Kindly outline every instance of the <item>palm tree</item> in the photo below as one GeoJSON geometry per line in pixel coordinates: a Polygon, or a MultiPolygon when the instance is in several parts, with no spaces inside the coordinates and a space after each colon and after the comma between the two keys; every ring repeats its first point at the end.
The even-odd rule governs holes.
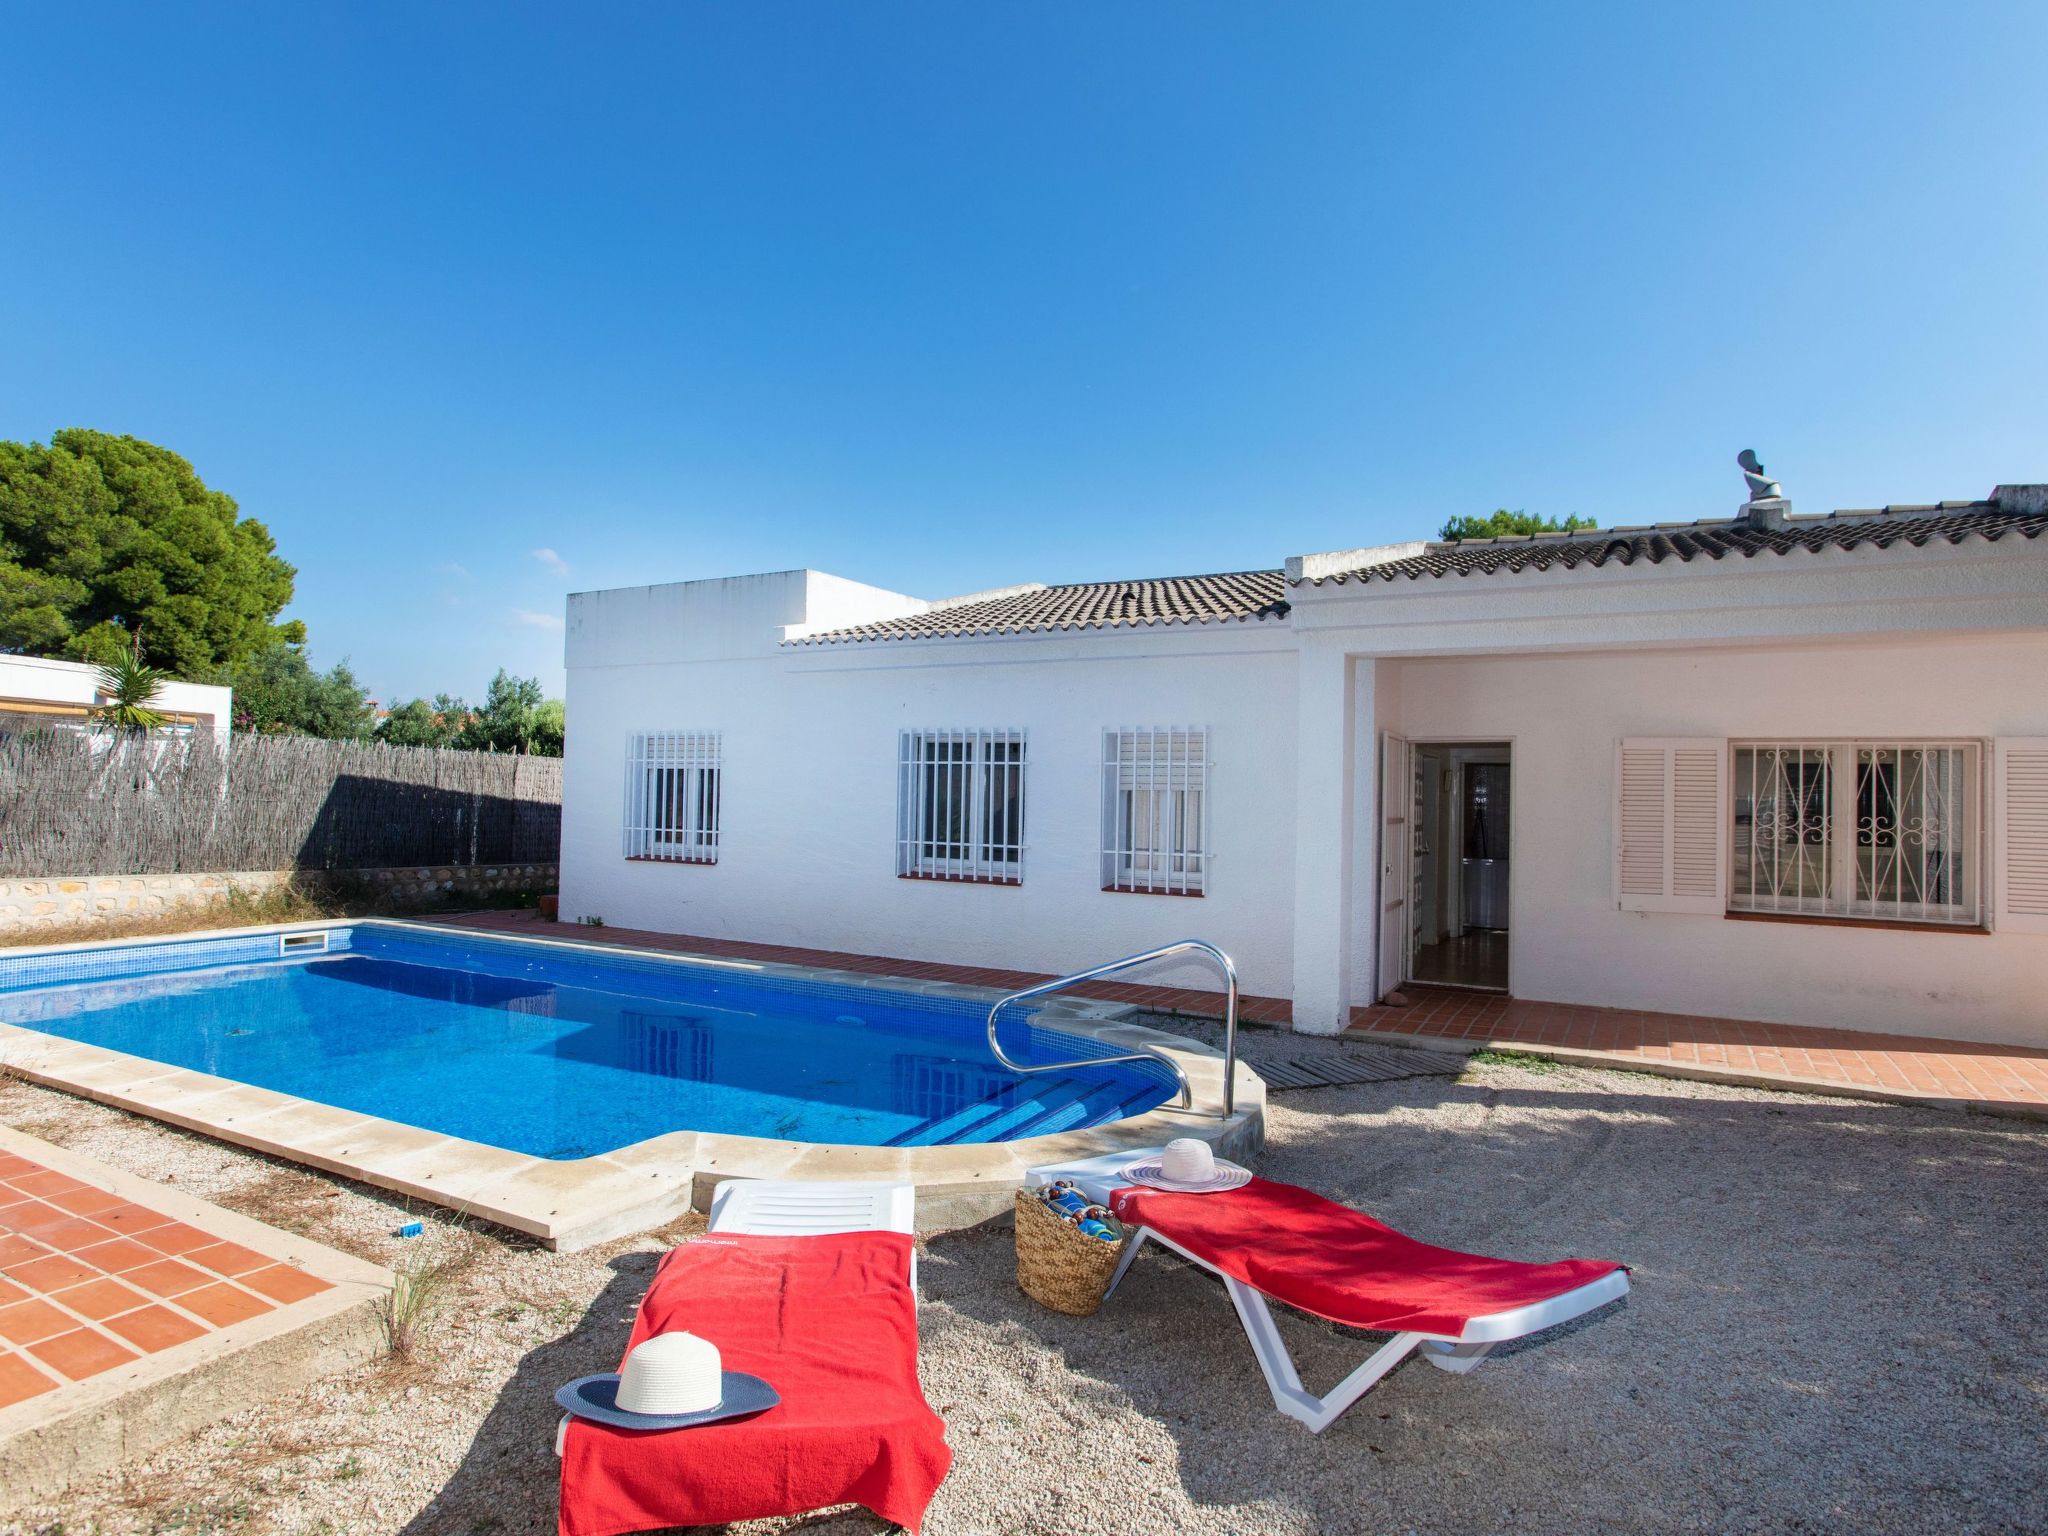
{"type": "Polygon", "coordinates": [[[96,705],[91,712],[94,721],[124,733],[139,735],[165,725],[166,717],[149,706],[155,701],[168,677],[165,671],[146,665],[141,658],[139,632],[131,649],[113,663],[99,669],[96,678],[97,689],[104,702],[96,705]]]}

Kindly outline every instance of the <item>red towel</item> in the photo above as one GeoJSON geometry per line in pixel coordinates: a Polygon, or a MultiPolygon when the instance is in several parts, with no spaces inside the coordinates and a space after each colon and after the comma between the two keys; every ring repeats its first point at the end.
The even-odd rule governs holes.
{"type": "Polygon", "coordinates": [[[1149,1226],[1225,1273],[1284,1303],[1337,1323],[1371,1330],[1459,1336],[1470,1319],[1547,1300],[1625,1267],[1614,1263],[1581,1259],[1535,1264],[1472,1255],[1415,1241],[1364,1214],[1298,1187],[1255,1178],[1238,1190],[1202,1195],[1126,1187],[1113,1193],[1112,1208],[1127,1224],[1149,1226]]]}
{"type": "Polygon", "coordinates": [[[628,1348],[657,1333],[684,1330],[717,1344],[726,1369],[760,1375],[781,1395],[779,1405],[753,1417],[679,1430],[637,1432],[573,1418],[566,1434],[561,1467],[560,1536],[608,1536],[680,1526],[719,1525],[854,1502],[914,1532],[952,1460],[942,1422],[925,1401],[918,1379],[915,1299],[907,1281],[912,1239],[900,1233],[867,1233],[791,1238],[714,1234],[687,1242],[666,1255],[639,1310],[628,1348]]]}

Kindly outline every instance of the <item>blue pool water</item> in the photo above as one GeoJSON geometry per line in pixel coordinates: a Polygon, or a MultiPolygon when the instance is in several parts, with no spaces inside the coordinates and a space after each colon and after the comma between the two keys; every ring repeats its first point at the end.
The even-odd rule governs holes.
{"type": "MultiPolygon", "coordinates": [[[[472,935],[440,935],[369,923],[332,931],[327,953],[281,955],[276,937],[127,946],[86,957],[0,959],[0,1021],[487,1144],[550,1158],[588,1157],[680,1128],[828,1143],[911,1146],[995,1141],[1081,1128],[1141,1112],[1167,1100],[1175,1086],[1165,1067],[1131,1062],[1021,1076],[996,1065],[985,1044],[985,1011],[966,1001],[659,959],[604,955],[472,935]]],[[[1002,1022],[1004,1049],[1022,1061],[1048,1061],[1104,1052],[1101,1044],[1034,1025],[1023,1010],[1002,1022]]]]}

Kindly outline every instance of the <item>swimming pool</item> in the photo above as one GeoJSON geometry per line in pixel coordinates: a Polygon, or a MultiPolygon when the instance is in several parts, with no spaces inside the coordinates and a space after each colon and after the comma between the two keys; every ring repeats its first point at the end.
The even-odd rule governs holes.
{"type": "MultiPolygon", "coordinates": [[[[986,1002],[971,996],[770,973],[768,969],[366,922],[303,933],[93,947],[90,951],[0,958],[0,1023],[549,1161],[591,1158],[679,1130],[842,1146],[906,1148],[966,1146],[1077,1131],[1147,1113],[1179,1091],[1171,1069],[1145,1060],[1017,1075],[993,1061],[985,1037],[986,1002]]],[[[1117,1048],[1019,1009],[1002,1021],[1003,1049],[1026,1063],[1114,1053],[1117,1048]]]]}

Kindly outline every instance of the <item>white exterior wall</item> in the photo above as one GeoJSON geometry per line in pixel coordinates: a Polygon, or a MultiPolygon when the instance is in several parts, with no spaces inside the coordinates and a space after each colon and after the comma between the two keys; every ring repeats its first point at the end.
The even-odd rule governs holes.
{"type": "MultiPolygon", "coordinates": [[[[1063,972],[1181,937],[1209,938],[1236,956],[1247,991],[1293,998],[1297,1028],[1334,1031],[1376,994],[1379,734],[1512,741],[1515,792],[1510,988],[1535,999],[2048,1046],[2048,936],[1915,931],[1618,912],[1611,888],[1613,751],[1620,736],[1815,737],[2048,736],[2048,542],[1996,548],[1965,544],[1480,578],[1296,586],[1288,621],[801,647],[781,639],[925,610],[919,600],[806,571],[576,596],[568,610],[569,754],[565,770],[562,912],[619,925],[1019,970],[1063,972]],[[1025,881],[1019,888],[898,879],[895,866],[898,731],[906,727],[1025,729],[1029,734],[1025,881]],[[1131,725],[1207,725],[1214,757],[1211,892],[1201,900],[1100,891],[1100,732],[1131,725]],[[623,858],[624,754],[633,731],[720,730],[724,768],[720,863],[708,868],[623,858]]],[[[1193,964],[1157,975],[1161,984],[1209,985],[1193,964]]]]}
{"type": "MultiPolygon", "coordinates": [[[[97,668],[91,664],[25,656],[0,654],[0,709],[11,703],[86,709],[97,703],[97,668]]],[[[163,713],[192,718],[196,726],[224,734],[231,728],[231,688],[172,680],[164,683],[152,707],[163,713]]]]}
{"type": "MultiPolygon", "coordinates": [[[[1066,972],[1183,937],[1211,938],[1234,956],[1246,991],[1282,995],[1291,989],[1294,876],[1295,647],[1282,626],[1252,624],[933,643],[899,641],[815,648],[779,646],[785,627],[814,628],[816,606],[830,604],[835,626],[922,609],[914,600],[801,571],[775,575],[581,595],[571,599],[568,628],[570,734],[565,772],[562,915],[625,926],[1010,969],[1066,972]],[[1015,887],[898,878],[896,874],[898,734],[905,727],[1018,727],[1028,732],[1024,879],[1015,887]],[[1101,731],[1131,725],[1203,725],[1211,730],[1210,891],[1199,899],[1100,890],[1101,731]],[[723,774],[719,863],[709,866],[627,861],[622,852],[626,749],[633,731],[712,728],[722,733],[723,774]]],[[[1211,988],[1213,973],[1190,961],[1131,979],[1211,988]]]]}
{"type": "Polygon", "coordinates": [[[1402,661],[1398,716],[1389,726],[1414,739],[1498,739],[1512,742],[1510,989],[1519,998],[2048,1046],[2048,936],[1978,931],[1905,931],[1854,924],[1807,924],[1617,910],[1612,884],[1615,743],[1624,736],[1826,739],[1949,736],[1985,741],[2001,736],[2048,736],[2048,636],[2034,635],[1578,655],[1542,655],[1402,661]]]}

